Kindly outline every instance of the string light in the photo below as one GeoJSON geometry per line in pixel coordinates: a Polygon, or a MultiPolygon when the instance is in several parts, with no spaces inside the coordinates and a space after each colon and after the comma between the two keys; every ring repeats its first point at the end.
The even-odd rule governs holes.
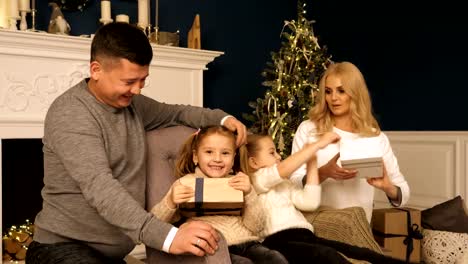
{"type": "Polygon", "coordinates": [[[313,31],[312,26],[313,21],[308,21],[305,17],[306,12],[304,0],[299,0],[298,7],[298,19],[285,22],[281,35],[287,40],[277,53],[272,53],[272,62],[265,74],[265,80],[264,85],[271,88],[266,94],[265,99],[259,99],[255,105],[257,114],[255,118],[256,121],[251,129],[254,133],[256,132],[263,133],[267,131],[273,137],[278,149],[282,156],[289,154],[295,130],[302,121],[307,118],[307,111],[314,103],[313,98],[317,91],[317,84],[318,78],[322,73],[329,59],[324,51],[322,52],[313,31]],[[268,110],[266,106],[269,97],[273,97],[277,111],[268,110]]]}

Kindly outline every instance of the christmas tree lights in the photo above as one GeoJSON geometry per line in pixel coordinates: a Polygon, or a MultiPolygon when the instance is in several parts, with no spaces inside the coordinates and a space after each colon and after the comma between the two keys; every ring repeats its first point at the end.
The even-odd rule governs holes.
{"type": "Polygon", "coordinates": [[[284,40],[279,51],[271,53],[271,61],[267,62],[266,67],[262,74],[264,78],[263,86],[267,87],[264,97],[248,104],[254,109],[252,113],[243,115],[244,119],[252,123],[249,130],[253,133],[266,134],[271,135],[283,159],[290,155],[292,142],[295,131],[301,122],[307,119],[308,111],[314,104],[320,78],[330,61],[330,57],[327,53],[326,47],[320,47],[314,34],[312,26],[314,22],[306,19],[306,5],[303,1],[299,0],[297,21],[285,21],[281,36],[284,40]]]}

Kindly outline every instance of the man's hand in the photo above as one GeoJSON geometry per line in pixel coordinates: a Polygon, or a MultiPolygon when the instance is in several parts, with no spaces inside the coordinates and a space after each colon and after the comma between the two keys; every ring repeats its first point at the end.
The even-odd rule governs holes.
{"type": "Polygon", "coordinates": [[[337,153],[328,163],[319,168],[319,172],[320,180],[322,183],[325,179],[330,178],[332,178],[336,180],[344,180],[352,178],[356,176],[357,172],[357,170],[347,170],[337,165],[337,161],[340,156],[340,153],[337,153]]]}
{"type": "Polygon", "coordinates": [[[236,143],[237,147],[238,147],[246,143],[247,139],[247,129],[243,123],[242,123],[234,117],[233,116],[229,116],[224,122],[223,126],[233,132],[236,132],[237,136],[236,143]]]}
{"type": "Polygon", "coordinates": [[[182,254],[189,253],[193,254],[197,256],[203,256],[207,254],[214,254],[218,247],[218,242],[220,238],[216,230],[210,225],[206,223],[199,221],[192,221],[185,223],[180,226],[169,249],[169,253],[174,254],[182,254]]]}

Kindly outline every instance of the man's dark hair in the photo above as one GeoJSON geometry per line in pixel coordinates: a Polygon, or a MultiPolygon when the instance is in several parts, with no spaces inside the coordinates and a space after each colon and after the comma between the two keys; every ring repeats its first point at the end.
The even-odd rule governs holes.
{"type": "Polygon", "coordinates": [[[91,48],[91,62],[96,60],[100,57],[109,58],[123,58],[133,63],[143,66],[149,65],[152,59],[153,54],[151,45],[146,35],[136,26],[125,23],[109,23],[98,29],[92,41],[91,48]]]}

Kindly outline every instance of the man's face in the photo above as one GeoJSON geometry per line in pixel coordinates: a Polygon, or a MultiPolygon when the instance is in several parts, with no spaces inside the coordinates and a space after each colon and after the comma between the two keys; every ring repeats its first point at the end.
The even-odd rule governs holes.
{"type": "Polygon", "coordinates": [[[106,59],[99,62],[94,60],[91,64],[91,79],[94,81],[89,84],[90,90],[99,101],[115,108],[123,108],[129,106],[133,96],[139,94],[144,86],[145,81],[149,74],[149,65],[143,66],[133,63],[125,59],[118,59],[112,60],[106,59]]]}

